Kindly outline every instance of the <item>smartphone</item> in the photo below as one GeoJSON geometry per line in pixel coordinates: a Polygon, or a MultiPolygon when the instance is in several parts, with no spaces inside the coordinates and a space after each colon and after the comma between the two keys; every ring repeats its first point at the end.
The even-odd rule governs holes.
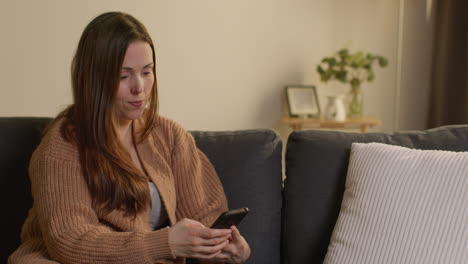
{"type": "Polygon", "coordinates": [[[248,214],[249,210],[246,206],[242,208],[231,210],[229,210],[221,214],[211,227],[211,228],[216,229],[228,229],[233,225],[237,226],[247,214],[248,214]]]}

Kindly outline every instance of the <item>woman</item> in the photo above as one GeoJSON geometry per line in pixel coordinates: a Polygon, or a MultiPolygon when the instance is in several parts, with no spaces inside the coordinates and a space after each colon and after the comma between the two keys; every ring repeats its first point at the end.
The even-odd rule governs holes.
{"type": "Polygon", "coordinates": [[[74,103],[64,111],[53,121],[31,159],[29,171],[32,185],[34,204],[25,222],[21,236],[23,244],[8,258],[10,263],[183,263],[187,257],[210,262],[242,263],[250,256],[250,247],[236,228],[218,230],[207,228],[227,207],[225,196],[221,183],[208,159],[196,148],[193,138],[176,123],[157,114],[157,91],[155,73],[155,56],[153,43],[146,29],[138,20],[127,14],[115,12],[99,15],[87,26],[82,35],[72,65],[72,83],[74,103]]]}

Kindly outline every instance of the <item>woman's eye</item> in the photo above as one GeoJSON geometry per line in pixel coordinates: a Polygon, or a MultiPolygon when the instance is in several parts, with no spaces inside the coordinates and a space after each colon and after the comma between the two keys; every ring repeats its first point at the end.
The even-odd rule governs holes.
{"type": "Polygon", "coordinates": [[[146,75],[151,75],[153,73],[151,72],[144,72],[144,75],[148,76],[146,75]]]}
{"type": "Polygon", "coordinates": [[[120,78],[121,80],[125,80],[128,76],[121,76],[120,78]]]}

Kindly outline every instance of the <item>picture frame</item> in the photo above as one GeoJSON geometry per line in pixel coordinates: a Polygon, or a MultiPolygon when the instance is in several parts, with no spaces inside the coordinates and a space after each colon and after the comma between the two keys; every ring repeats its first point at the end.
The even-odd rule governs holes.
{"type": "Polygon", "coordinates": [[[286,101],[287,101],[289,113],[290,117],[303,117],[320,118],[321,112],[317,91],[315,86],[299,85],[290,85],[285,87],[286,101]]]}

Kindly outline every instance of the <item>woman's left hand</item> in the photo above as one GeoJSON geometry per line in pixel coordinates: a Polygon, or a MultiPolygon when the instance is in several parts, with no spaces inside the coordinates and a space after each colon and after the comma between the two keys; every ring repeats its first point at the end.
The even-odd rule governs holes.
{"type": "Polygon", "coordinates": [[[218,255],[216,255],[215,260],[219,261],[223,261],[229,263],[243,263],[249,258],[251,251],[249,246],[245,239],[242,236],[239,231],[235,226],[231,226],[232,233],[232,237],[230,242],[224,247],[218,255]]]}

